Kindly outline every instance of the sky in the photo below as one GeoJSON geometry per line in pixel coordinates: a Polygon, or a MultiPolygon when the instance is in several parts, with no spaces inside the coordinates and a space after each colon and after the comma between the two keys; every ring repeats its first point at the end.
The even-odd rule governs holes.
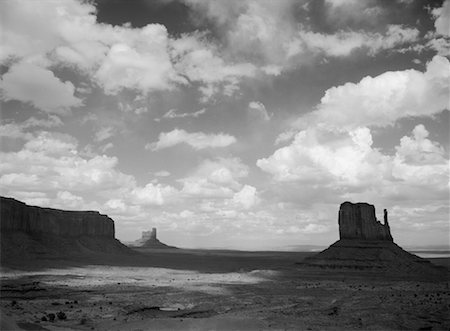
{"type": "Polygon", "coordinates": [[[159,240],[178,247],[252,249],[282,249],[296,245],[329,245],[338,239],[337,217],[340,204],[346,201],[374,203],[379,220],[384,208],[388,210],[392,234],[398,244],[407,246],[450,245],[449,203],[450,1],[397,0],[277,0],[95,0],[1,0],[0,85],[1,111],[0,194],[34,205],[71,210],[97,210],[115,220],[117,238],[125,242],[139,239],[142,231],[157,227],[159,240]]]}

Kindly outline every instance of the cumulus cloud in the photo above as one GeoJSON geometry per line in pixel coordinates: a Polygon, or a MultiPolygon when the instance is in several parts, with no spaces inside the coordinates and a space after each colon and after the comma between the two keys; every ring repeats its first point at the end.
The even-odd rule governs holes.
{"type": "Polygon", "coordinates": [[[233,196],[233,202],[234,202],[241,205],[246,209],[250,209],[252,207],[258,202],[258,198],[256,192],[256,188],[252,186],[248,185],[245,185],[240,191],[235,193],[233,196]]]}
{"type": "Polygon", "coordinates": [[[136,199],[138,204],[163,205],[167,199],[175,195],[177,191],[176,189],[170,186],[164,186],[160,184],[149,183],[144,187],[137,187],[131,191],[132,196],[136,199]]]}
{"type": "Polygon", "coordinates": [[[3,75],[1,82],[2,93],[1,98],[6,101],[11,100],[17,100],[31,104],[35,107],[45,112],[63,114],[67,112],[72,107],[77,107],[82,105],[82,100],[74,96],[75,89],[73,84],[69,81],[63,82],[54,75],[52,71],[29,63],[20,62],[12,66],[7,73],[3,75]]]}
{"type": "Polygon", "coordinates": [[[167,29],[163,25],[155,24],[151,24],[146,26],[140,30],[135,32],[140,34],[136,39],[137,45],[130,45],[126,43],[116,43],[112,45],[103,61],[95,74],[96,79],[101,83],[106,93],[111,94],[115,94],[123,88],[136,89],[145,93],[152,90],[165,90],[172,89],[176,82],[182,83],[184,81],[174,70],[171,60],[167,51],[169,41],[167,29]]]}
{"type": "Polygon", "coordinates": [[[194,172],[187,177],[180,180],[183,185],[182,192],[188,196],[202,197],[207,198],[215,198],[219,197],[226,198],[231,198],[236,191],[241,189],[242,185],[240,179],[247,177],[249,169],[239,158],[219,158],[212,160],[206,159],[198,166],[194,172]]]}
{"type": "MultiPolygon", "coordinates": [[[[215,45],[208,41],[199,33],[184,34],[178,38],[169,36],[166,28],[160,24],[149,24],[140,28],[133,28],[129,25],[115,26],[97,23],[96,8],[92,3],[70,0],[64,0],[57,3],[49,2],[3,1],[1,5],[2,12],[8,13],[2,23],[2,49],[0,53],[0,63],[7,64],[14,58],[39,65],[42,72],[52,65],[62,65],[72,69],[80,70],[87,75],[108,94],[116,94],[125,89],[131,89],[143,94],[155,91],[174,89],[184,85],[194,83],[201,90],[204,102],[218,92],[222,92],[226,95],[234,94],[242,77],[254,76],[255,67],[248,63],[230,62],[223,58],[215,45]]],[[[61,106],[75,106],[69,100],[61,106]]],[[[79,90],[88,91],[84,86],[79,90]]],[[[15,94],[10,94],[10,98],[15,98],[15,94]]],[[[65,83],[68,90],[69,85],[65,83]]]]}
{"type": "Polygon", "coordinates": [[[264,105],[261,102],[253,101],[249,103],[248,108],[250,112],[250,113],[254,114],[259,117],[265,121],[269,121],[271,118],[273,114],[268,115],[270,114],[267,111],[267,110],[264,105]]]}
{"type": "Polygon", "coordinates": [[[198,132],[190,133],[184,130],[180,129],[175,129],[169,132],[164,132],[159,135],[158,141],[151,144],[146,144],[146,149],[149,149],[153,151],[156,151],[167,148],[172,147],[179,144],[185,143],[197,150],[208,148],[226,147],[236,142],[236,138],[230,135],[222,133],[216,134],[206,134],[202,132],[198,132]]]}
{"type": "Polygon", "coordinates": [[[21,150],[14,152],[1,152],[0,156],[2,160],[0,167],[0,185],[2,189],[2,194],[23,197],[25,201],[37,203],[41,202],[45,205],[63,206],[72,208],[87,207],[103,210],[109,206],[118,207],[118,201],[122,201],[126,207],[126,212],[135,216],[139,212],[141,207],[148,205],[161,205],[167,203],[176,192],[174,188],[160,184],[148,184],[143,187],[139,186],[133,176],[123,173],[117,169],[118,159],[114,157],[95,155],[84,157],[79,154],[77,140],[70,135],[46,132],[41,132],[31,140],[27,141],[21,150]],[[86,202],[83,206],[81,199],[87,196],[93,198],[94,204],[86,202]],[[113,201],[103,206],[101,202],[107,203],[105,199],[113,201]]]}
{"type": "Polygon", "coordinates": [[[359,128],[347,134],[341,134],[333,135],[328,132],[315,129],[310,129],[299,132],[291,144],[278,150],[268,158],[258,160],[257,165],[263,170],[272,174],[275,179],[282,181],[298,180],[325,184],[330,179],[346,185],[353,185],[363,182],[367,183],[378,180],[377,176],[381,176],[386,171],[383,167],[384,156],[372,148],[372,137],[368,128],[359,128]]]}
{"type": "Polygon", "coordinates": [[[445,0],[442,7],[434,8],[431,12],[431,14],[435,20],[434,26],[436,31],[427,33],[426,37],[430,39],[427,44],[428,47],[435,50],[439,55],[446,56],[450,56],[450,0],[445,0]]]}
{"type": "Polygon", "coordinates": [[[94,6],[86,2],[81,2],[73,0],[35,2],[20,1],[2,1],[0,5],[1,12],[9,14],[2,18],[2,49],[0,53],[0,61],[4,62],[10,58],[33,58],[41,56],[59,47],[66,47],[66,53],[69,53],[86,67],[92,59],[93,51],[98,49],[101,44],[97,41],[99,31],[95,27],[96,19],[94,6]]]}
{"type": "Polygon", "coordinates": [[[448,171],[449,163],[446,158],[446,154],[442,146],[436,142],[432,141],[428,139],[429,133],[423,125],[417,125],[414,129],[411,137],[406,136],[400,139],[400,145],[396,147],[396,153],[393,162],[393,168],[392,173],[395,178],[412,183],[423,186],[435,185],[436,188],[443,186],[443,179],[448,184],[448,171]]]}
{"type": "Polygon", "coordinates": [[[32,179],[27,186],[27,190],[39,190],[44,192],[54,190],[74,192],[75,191],[81,192],[95,189],[100,190],[110,188],[112,183],[119,186],[129,181],[132,178],[114,170],[118,159],[104,156],[97,156],[90,159],[83,159],[78,155],[76,140],[71,136],[46,132],[42,132],[36,137],[25,144],[21,151],[8,153],[2,153],[3,164],[1,168],[2,175],[0,179],[3,183],[5,188],[12,188],[21,186],[18,180],[21,176],[32,179]]]}
{"type": "Polygon", "coordinates": [[[413,131],[412,137],[406,136],[401,139],[394,155],[383,154],[380,150],[373,147],[372,136],[369,128],[359,128],[349,132],[339,133],[313,128],[299,132],[291,144],[277,150],[270,156],[257,161],[257,165],[266,172],[271,174],[276,182],[297,182],[310,194],[318,188],[322,193],[329,192],[336,196],[345,192],[341,199],[345,199],[363,194],[378,200],[382,197],[398,200],[411,199],[420,199],[424,202],[431,199],[444,200],[448,197],[448,155],[438,143],[428,139],[428,132],[423,125],[417,125],[413,131]]]}
{"type": "Polygon", "coordinates": [[[351,130],[359,126],[383,126],[392,125],[397,119],[413,116],[430,116],[449,108],[448,92],[450,87],[450,64],[447,58],[436,56],[428,63],[425,73],[413,69],[402,71],[389,71],[375,77],[367,76],[357,83],[349,83],[328,89],[325,93],[315,111],[301,118],[299,122],[315,123],[331,128],[343,128],[351,130]]]}

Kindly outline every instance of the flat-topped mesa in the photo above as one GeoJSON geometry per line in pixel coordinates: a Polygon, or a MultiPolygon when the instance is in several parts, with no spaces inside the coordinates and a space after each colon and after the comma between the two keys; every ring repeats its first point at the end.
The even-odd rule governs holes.
{"type": "Polygon", "coordinates": [[[384,225],[376,219],[375,211],[375,207],[367,203],[358,203],[354,204],[350,202],[345,202],[341,204],[339,212],[339,231],[340,239],[374,240],[383,241],[393,241],[387,217],[387,212],[385,208],[384,212],[384,225]]]}
{"type": "Polygon", "coordinates": [[[0,224],[2,233],[13,232],[23,232],[29,234],[47,234],[68,237],[79,237],[83,236],[94,237],[101,237],[114,239],[115,234],[114,221],[107,216],[95,211],[68,211],[27,205],[24,203],[11,198],[0,197],[0,224]]]}

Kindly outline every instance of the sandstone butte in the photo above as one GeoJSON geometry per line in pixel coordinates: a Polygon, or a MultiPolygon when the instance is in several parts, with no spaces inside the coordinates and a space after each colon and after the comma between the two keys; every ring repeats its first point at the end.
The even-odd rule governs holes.
{"type": "Polygon", "coordinates": [[[338,215],[339,233],[340,239],[325,250],[315,255],[304,260],[301,264],[305,266],[312,267],[339,269],[352,269],[386,271],[394,272],[399,274],[416,273],[430,273],[441,274],[442,270],[432,264],[427,260],[405,251],[394,242],[392,237],[388,220],[387,210],[384,210],[384,224],[377,220],[374,206],[367,203],[357,203],[345,202],[341,204],[338,215]]]}
{"type": "Polygon", "coordinates": [[[153,227],[151,231],[143,231],[142,233],[142,237],[141,239],[137,241],[137,246],[145,248],[164,249],[175,248],[177,247],[170,246],[163,243],[157,239],[157,229],[153,227]]]}

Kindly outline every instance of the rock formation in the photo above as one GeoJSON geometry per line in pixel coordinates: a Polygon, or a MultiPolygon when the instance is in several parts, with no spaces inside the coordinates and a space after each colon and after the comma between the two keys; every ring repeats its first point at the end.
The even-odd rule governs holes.
{"type": "Polygon", "coordinates": [[[365,203],[358,203],[344,202],[340,207],[338,218],[340,239],[325,250],[311,257],[307,258],[301,264],[308,267],[358,269],[369,269],[381,271],[392,271],[396,273],[416,273],[441,275],[442,271],[430,263],[429,261],[407,252],[393,242],[387,217],[387,210],[384,210],[384,224],[380,223],[375,216],[375,206],[365,203]]]}
{"type": "Polygon", "coordinates": [[[339,231],[340,239],[352,239],[393,241],[390,231],[390,229],[387,218],[387,210],[384,210],[384,224],[381,224],[376,218],[374,206],[366,203],[358,203],[354,204],[350,202],[344,202],[340,207],[338,220],[339,226],[339,231]]]}
{"type": "Polygon", "coordinates": [[[58,236],[75,237],[85,236],[113,238],[115,234],[114,221],[107,216],[95,211],[67,211],[33,206],[29,206],[24,203],[11,198],[0,197],[0,208],[1,232],[15,232],[19,231],[31,234],[49,234],[58,236]]]}
{"type": "Polygon", "coordinates": [[[0,197],[0,223],[1,245],[1,263],[18,262],[22,259],[32,260],[38,258],[66,258],[72,256],[93,256],[98,253],[103,254],[127,254],[132,252],[127,247],[119,242],[115,237],[114,221],[110,218],[95,211],[69,211],[31,206],[12,198],[0,197]]]}
{"type": "Polygon", "coordinates": [[[146,248],[155,248],[160,249],[173,248],[177,248],[175,247],[164,244],[157,239],[157,229],[153,227],[151,231],[143,231],[142,234],[142,238],[135,242],[133,246],[141,247],[146,248]]]}

